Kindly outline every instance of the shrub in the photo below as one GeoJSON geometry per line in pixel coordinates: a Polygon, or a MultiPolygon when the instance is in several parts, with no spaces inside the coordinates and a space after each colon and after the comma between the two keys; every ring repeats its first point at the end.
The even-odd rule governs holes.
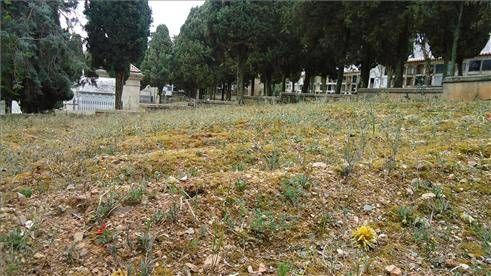
{"type": "Polygon", "coordinates": [[[21,230],[17,228],[11,231],[5,236],[0,239],[3,243],[5,243],[7,247],[12,249],[15,250],[22,250],[27,248],[27,241],[25,233],[21,230]]]}
{"type": "Polygon", "coordinates": [[[277,275],[280,276],[287,276],[291,269],[291,264],[288,262],[280,262],[277,267],[277,275]]]}
{"type": "Polygon", "coordinates": [[[301,174],[302,175],[297,175],[292,177],[289,179],[283,180],[281,184],[281,192],[283,196],[293,204],[296,204],[303,193],[304,188],[305,189],[310,188],[311,185],[309,180],[305,175],[301,174]]]}
{"type": "Polygon", "coordinates": [[[414,218],[413,217],[413,209],[409,207],[405,206],[400,206],[397,210],[397,214],[403,226],[404,225],[408,225],[412,223],[414,218]]]}
{"type": "Polygon", "coordinates": [[[33,193],[31,188],[24,188],[20,190],[19,193],[23,195],[27,198],[30,198],[32,196],[32,192],[33,193]]]}
{"type": "Polygon", "coordinates": [[[115,209],[118,204],[118,201],[116,197],[116,194],[112,193],[111,193],[107,199],[106,197],[106,200],[100,202],[95,212],[94,219],[96,221],[101,222],[101,221],[109,216],[111,212],[115,209]]]}
{"type": "Polygon", "coordinates": [[[141,203],[145,191],[144,187],[140,186],[141,187],[134,187],[129,190],[128,194],[125,199],[125,203],[126,203],[130,205],[136,205],[141,203]]]}
{"type": "Polygon", "coordinates": [[[247,183],[246,181],[242,179],[238,179],[235,183],[235,188],[237,191],[242,192],[247,188],[247,183]]]}
{"type": "Polygon", "coordinates": [[[274,170],[280,167],[280,155],[278,151],[277,150],[273,150],[271,153],[266,155],[266,163],[269,170],[274,170]]]}

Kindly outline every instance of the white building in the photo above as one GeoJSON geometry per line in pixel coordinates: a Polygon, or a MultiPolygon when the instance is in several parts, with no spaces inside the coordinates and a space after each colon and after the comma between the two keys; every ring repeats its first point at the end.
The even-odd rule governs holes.
{"type": "Polygon", "coordinates": [[[115,107],[115,79],[109,77],[106,71],[102,69],[99,69],[95,71],[99,76],[93,83],[89,81],[83,85],[77,86],[72,89],[74,96],[71,100],[64,102],[64,109],[70,111],[74,111],[87,112],[99,110],[113,110],[115,107]]]}

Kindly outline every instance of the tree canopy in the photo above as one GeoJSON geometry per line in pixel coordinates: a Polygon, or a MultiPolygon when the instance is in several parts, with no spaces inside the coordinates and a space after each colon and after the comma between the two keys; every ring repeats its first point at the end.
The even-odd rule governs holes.
{"type": "Polygon", "coordinates": [[[169,35],[169,31],[165,25],[159,25],[154,33],[152,34],[148,49],[146,51],[141,67],[142,72],[144,76],[143,83],[146,84],[157,87],[160,94],[164,85],[169,82],[171,75],[171,69],[170,65],[172,54],[173,44],[169,35]]]}
{"type": "Polygon", "coordinates": [[[62,106],[62,100],[70,100],[73,96],[71,89],[75,82],[80,76],[84,67],[81,38],[77,35],[71,35],[67,29],[63,29],[60,24],[60,13],[68,12],[76,7],[77,1],[2,1],[1,56],[2,61],[1,72],[1,99],[5,99],[9,107],[13,100],[19,101],[22,111],[28,113],[41,112],[62,106]]]}
{"type": "Polygon", "coordinates": [[[130,64],[140,64],[147,48],[147,43],[150,33],[149,28],[152,20],[151,15],[151,11],[147,0],[119,1],[90,0],[86,5],[84,12],[87,18],[87,23],[85,27],[88,36],[87,41],[87,48],[92,57],[92,65],[96,67],[103,67],[116,75],[115,105],[116,109],[122,109],[122,91],[124,83],[127,78],[130,64]]]}

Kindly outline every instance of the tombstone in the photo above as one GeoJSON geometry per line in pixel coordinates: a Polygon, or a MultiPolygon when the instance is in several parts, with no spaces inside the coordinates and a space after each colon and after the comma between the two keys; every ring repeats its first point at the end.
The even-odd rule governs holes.
{"type": "Polygon", "coordinates": [[[22,112],[20,106],[17,101],[12,101],[12,106],[11,113],[14,114],[22,114],[22,112]]]}
{"type": "Polygon", "coordinates": [[[128,110],[135,111],[139,110],[140,92],[140,82],[144,76],[139,69],[135,65],[130,64],[130,74],[123,88],[122,96],[123,110],[128,110]]]}

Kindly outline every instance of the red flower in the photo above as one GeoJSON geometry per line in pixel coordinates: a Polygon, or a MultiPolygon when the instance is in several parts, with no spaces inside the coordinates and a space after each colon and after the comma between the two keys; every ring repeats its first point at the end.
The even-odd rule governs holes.
{"type": "Polygon", "coordinates": [[[102,235],[106,229],[107,227],[107,226],[104,222],[101,227],[101,228],[98,229],[96,233],[98,235],[102,235]]]}

